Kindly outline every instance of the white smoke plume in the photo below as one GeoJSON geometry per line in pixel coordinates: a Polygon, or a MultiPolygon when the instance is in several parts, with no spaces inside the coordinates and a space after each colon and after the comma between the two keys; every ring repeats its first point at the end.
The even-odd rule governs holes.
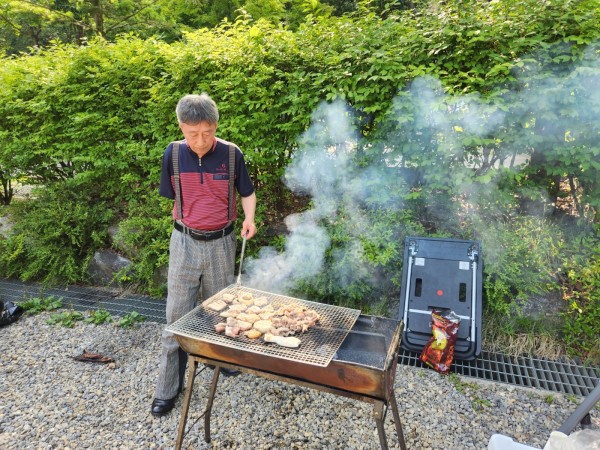
{"type": "Polygon", "coordinates": [[[262,248],[257,259],[249,259],[247,266],[247,284],[255,288],[275,292],[286,293],[297,280],[310,277],[322,271],[325,253],[331,244],[326,230],[318,223],[323,217],[335,217],[337,212],[344,178],[342,174],[350,170],[352,148],[356,143],[350,120],[350,111],[343,102],[336,102],[330,105],[324,104],[313,114],[311,126],[302,137],[299,150],[286,170],[285,181],[288,187],[297,194],[311,195],[314,207],[308,211],[286,217],[286,225],[289,232],[283,253],[278,253],[272,248],[262,248]]]}
{"type": "MultiPolygon", "coordinates": [[[[333,277],[342,287],[353,277],[369,280],[369,269],[359,264],[363,250],[359,238],[369,231],[372,223],[367,209],[358,207],[367,200],[390,209],[403,208],[402,198],[391,197],[392,187],[404,184],[395,166],[409,167],[415,161],[425,180],[439,178],[474,205],[471,214],[497,190],[493,180],[473,185],[470,175],[487,161],[464,146],[465,135],[498,141],[498,145],[490,145],[491,153],[484,156],[496,162],[494,167],[507,166],[518,167],[518,163],[527,163],[516,155],[521,149],[525,155],[532,130],[527,128],[528,117],[560,116],[581,118],[593,128],[587,132],[598,137],[600,122],[600,72],[597,55],[592,49],[581,67],[561,68],[560,74],[527,72],[520,75],[522,89],[505,94],[505,105],[520,105],[516,110],[496,108],[476,94],[449,96],[445,94],[441,82],[430,77],[416,79],[393,101],[390,112],[392,124],[384,135],[378,135],[377,141],[369,144],[361,141],[352,109],[342,101],[321,104],[313,115],[311,125],[299,141],[299,148],[285,172],[285,183],[296,194],[309,195],[312,199],[311,210],[287,217],[286,223],[289,232],[282,254],[271,248],[263,248],[257,258],[247,260],[246,268],[247,285],[263,290],[286,293],[298,280],[310,277],[324,270],[323,263],[331,242],[326,231],[320,224],[321,219],[350,221],[348,245],[332,250],[333,264],[326,269],[336,272],[333,277]],[[355,157],[359,148],[382,153],[387,163],[360,167],[355,164],[355,157]],[[512,130],[513,135],[506,136],[507,129],[512,130]],[[524,123],[521,130],[514,123],[524,123]],[[342,210],[345,217],[338,217],[342,210]],[[573,111],[564,111],[567,106],[573,111]]],[[[441,225],[449,217],[436,217],[441,225]]]]}

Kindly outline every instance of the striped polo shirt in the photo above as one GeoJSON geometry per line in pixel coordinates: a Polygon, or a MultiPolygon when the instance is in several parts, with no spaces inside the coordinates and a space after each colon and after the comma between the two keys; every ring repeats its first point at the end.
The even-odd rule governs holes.
{"type": "MultiPolygon", "coordinates": [[[[185,140],[180,141],[179,154],[179,164],[182,199],[183,223],[188,227],[199,230],[210,231],[224,228],[228,222],[229,144],[217,137],[213,148],[201,158],[188,147],[185,140]]],[[[235,163],[234,194],[238,193],[243,197],[250,196],[254,191],[254,187],[248,173],[242,152],[236,145],[235,150],[235,163]]],[[[170,199],[175,199],[174,182],[172,159],[172,143],[167,146],[163,156],[160,185],[159,191],[160,195],[170,199]]],[[[177,218],[177,208],[174,204],[173,213],[173,219],[177,218]]],[[[232,221],[237,217],[237,208],[234,208],[232,221]]]]}

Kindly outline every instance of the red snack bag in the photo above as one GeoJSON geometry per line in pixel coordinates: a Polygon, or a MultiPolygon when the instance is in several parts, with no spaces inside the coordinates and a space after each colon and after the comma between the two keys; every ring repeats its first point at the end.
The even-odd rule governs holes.
{"type": "Polygon", "coordinates": [[[432,312],[432,331],[433,335],[425,346],[420,357],[423,362],[435,370],[443,374],[448,373],[453,360],[456,340],[460,322],[460,318],[452,311],[448,310],[434,310],[432,312]]]}

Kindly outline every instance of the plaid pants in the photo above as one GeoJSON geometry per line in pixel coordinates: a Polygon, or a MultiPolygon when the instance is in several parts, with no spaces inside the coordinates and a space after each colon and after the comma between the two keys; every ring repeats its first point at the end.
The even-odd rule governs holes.
{"type": "MultiPolygon", "coordinates": [[[[174,229],[171,236],[170,245],[168,280],[168,291],[166,307],[166,314],[167,324],[171,324],[193,309],[197,303],[200,292],[203,300],[208,298],[234,282],[234,273],[236,241],[234,231],[225,237],[209,241],[199,241],[174,229]]],[[[162,345],[159,367],[159,375],[155,392],[155,398],[166,400],[174,397],[183,386],[187,356],[180,348],[177,341],[172,333],[163,331],[161,339],[162,345]]]]}

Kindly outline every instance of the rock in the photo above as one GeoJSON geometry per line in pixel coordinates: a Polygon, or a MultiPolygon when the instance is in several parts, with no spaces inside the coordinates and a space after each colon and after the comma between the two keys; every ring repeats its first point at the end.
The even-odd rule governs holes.
{"type": "Polygon", "coordinates": [[[0,217],[0,236],[5,237],[3,238],[8,238],[12,229],[14,225],[9,216],[5,215],[0,217]]]}
{"type": "Polygon", "coordinates": [[[132,265],[131,261],[109,250],[100,250],[95,253],[94,256],[90,262],[87,270],[94,283],[98,285],[118,286],[120,284],[115,279],[116,274],[132,265]]]}

